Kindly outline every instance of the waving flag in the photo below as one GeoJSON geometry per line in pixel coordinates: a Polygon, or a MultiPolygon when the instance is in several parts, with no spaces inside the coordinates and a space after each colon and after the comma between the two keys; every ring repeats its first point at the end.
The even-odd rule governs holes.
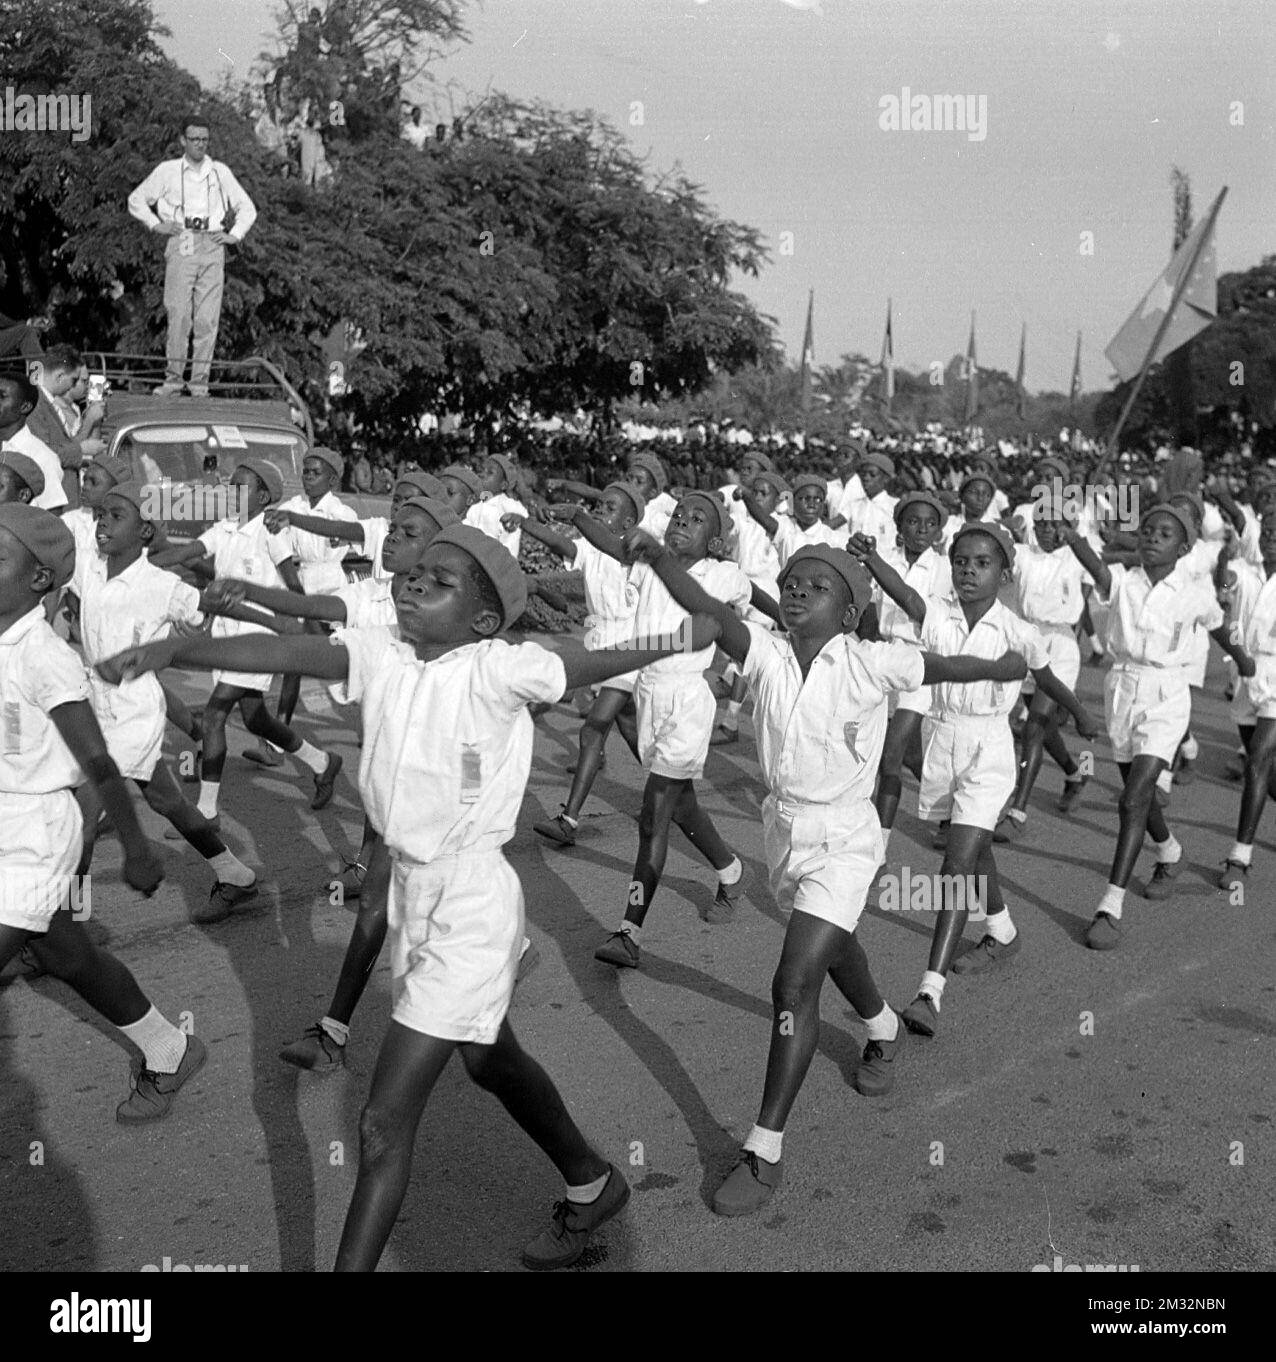
{"type": "Polygon", "coordinates": [[[975,315],[972,310],[972,321],[964,367],[964,375],[967,383],[966,400],[964,419],[966,424],[972,423],[977,415],[979,402],[978,375],[975,334],[975,315]]]}
{"type": "Polygon", "coordinates": [[[1069,395],[1070,408],[1074,408],[1081,393],[1081,332],[1078,330],[1074,358],[1074,362],[1070,384],[1069,395]]]}
{"type": "Polygon", "coordinates": [[[800,366],[802,403],[804,411],[809,407],[812,371],[814,362],[813,307],[814,292],[812,288],[809,294],[807,315],[800,366]]]}
{"type": "Polygon", "coordinates": [[[1025,417],[1026,395],[1024,386],[1026,353],[1026,323],[1021,323],[1021,338],[1015,383],[1016,391],[1016,413],[1021,418],[1025,417]]]}
{"type": "Polygon", "coordinates": [[[884,399],[887,412],[891,411],[895,389],[892,319],[891,310],[891,300],[888,298],[888,310],[880,365],[884,372],[884,399]]]}
{"type": "Polygon", "coordinates": [[[1216,251],[1213,233],[1218,211],[1227,190],[1222,191],[1204,220],[1185,239],[1166,268],[1104,351],[1119,379],[1125,383],[1203,331],[1217,317],[1216,251]]]}

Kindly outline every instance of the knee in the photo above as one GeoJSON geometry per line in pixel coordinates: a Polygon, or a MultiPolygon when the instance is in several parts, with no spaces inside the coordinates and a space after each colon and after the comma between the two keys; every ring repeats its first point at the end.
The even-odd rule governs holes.
{"type": "Polygon", "coordinates": [[[605,738],[611,726],[611,720],[602,718],[591,713],[584,720],[582,728],[582,736],[587,736],[600,741],[605,738]]]}
{"type": "Polygon", "coordinates": [[[183,802],[180,796],[170,791],[160,791],[155,788],[154,781],[148,783],[143,793],[148,807],[165,818],[170,819],[180,810],[183,802]]]}
{"type": "Polygon", "coordinates": [[[822,976],[818,979],[812,978],[809,971],[781,962],[772,980],[772,1000],[775,1013],[790,1012],[796,1015],[805,1012],[818,996],[819,987],[822,983],[822,976]]]}
{"type": "Polygon", "coordinates": [[[402,1142],[403,1136],[400,1126],[393,1116],[370,1100],[360,1113],[359,1128],[361,1161],[367,1165],[371,1165],[396,1152],[402,1142]]]}
{"type": "Polygon", "coordinates": [[[883,773],[880,778],[879,792],[881,796],[899,800],[902,795],[902,779],[898,772],[898,763],[894,768],[896,773],[888,775],[885,771],[885,759],[883,765],[883,773]]]}
{"type": "Polygon", "coordinates": [[[502,1063],[495,1052],[495,1047],[486,1045],[468,1045],[461,1048],[462,1060],[471,1081],[484,1090],[492,1091],[499,1087],[502,1070],[502,1063]]]}
{"type": "Polygon", "coordinates": [[[1124,818],[1147,814],[1151,807],[1153,786],[1140,782],[1127,782],[1122,792],[1118,804],[1119,813],[1124,818]]]}

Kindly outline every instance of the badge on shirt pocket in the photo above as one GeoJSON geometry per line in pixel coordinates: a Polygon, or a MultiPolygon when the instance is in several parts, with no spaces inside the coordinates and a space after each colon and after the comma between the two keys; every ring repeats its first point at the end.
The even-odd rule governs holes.
{"type": "Polygon", "coordinates": [[[860,726],[858,722],[846,722],[843,727],[843,738],[852,756],[862,765],[864,760],[857,748],[860,726]]]}
{"type": "Polygon", "coordinates": [[[21,751],[21,715],[19,703],[14,701],[4,703],[2,716],[3,748],[5,755],[18,755],[21,751]]]}
{"type": "Polygon", "coordinates": [[[1170,651],[1173,652],[1177,650],[1180,644],[1183,627],[1181,622],[1175,625],[1170,645],[1170,651]]]}
{"type": "Polygon", "coordinates": [[[482,791],[482,756],[480,748],[474,744],[463,744],[461,755],[461,779],[460,802],[464,804],[478,803],[482,791]]]}

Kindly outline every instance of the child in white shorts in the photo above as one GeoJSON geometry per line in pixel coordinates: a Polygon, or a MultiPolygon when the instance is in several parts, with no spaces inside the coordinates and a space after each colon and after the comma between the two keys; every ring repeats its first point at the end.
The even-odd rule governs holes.
{"type": "Polygon", "coordinates": [[[1146,833],[1156,843],[1157,863],[1143,895],[1154,900],[1170,897],[1184,851],[1167,826],[1156,787],[1159,776],[1169,768],[1191,719],[1189,676],[1193,631],[1203,627],[1234,659],[1242,676],[1254,675],[1254,664],[1238,640],[1229,639],[1218,600],[1206,600],[1176,568],[1195,540],[1195,518],[1181,506],[1166,504],[1151,507],[1140,517],[1138,566],[1104,565],[1082,537],[1070,536],[1070,546],[1094,580],[1100,597],[1109,604],[1106,644],[1115,662],[1104,687],[1108,733],[1124,786],[1120,802],[1120,828],[1107,888],[1086,935],[1089,948],[1106,951],[1120,945],[1123,899],[1146,833]]]}
{"type": "Polygon", "coordinates": [[[21,504],[0,505],[0,828],[0,970],[29,943],[43,969],[65,982],[143,1051],[143,1065],[130,1096],[117,1107],[117,1120],[126,1125],[156,1120],[166,1115],[178,1090],[206,1062],[205,1046],[170,1023],[148,999],[124,964],[89,936],[82,919],[90,911],[76,895],[75,870],[82,853],[82,818],[73,791],[87,779],[95,786],[124,846],[124,880],[133,888],[151,895],[163,879],[163,864],[140,829],[130,794],[108,752],[91,706],[89,679],[79,658],[47,623],[41,601],[70,581],[75,559],[73,535],[51,513],[21,504]]]}
{"type": "Polygon", "coordinates": [[[863,642],[851,632],[872,597],[869,577],[847,552],[824,546],[803,547],[787,562],[781,577],[781,611],[789,628],[786,636],[735,619],[729,607],[713,600],[673,558],[648,546],[654,568],[680,605],[718,617],[724,651],[740,662],[754,695],[759,760],[769,793],[762,807],[765,849],[772,891],[788,918],[781,958],[772,985],[774,1023],[762,1105],[737,1164],[713,1197],[714,1210],[723,1215],[745,1215],[761,1209],[781,1182],[783,1130],[819,1040],[819,998],[826,977],[831,979],[866,1023],[869,1036],[854,1083],[863,1095],[881,1096],[892,1090],[905,1031],[875,984],[856,929],[882,856],[881,829],[870,797],[887,726],[887,695],[916,689],[927,681],[1021,676],[1024,659],[936,658],[905,642],[863,642]]]}
{"type": "MultiPolygon", "coordinates": [[[[908,1028],[921,1036],[935,1036],[948,968],[959,974],[981,973],[1016,955],[1021,943],[1001,893],[992,847],[992,831],[1014,786],[1016,766],[1008,717],[1019,697],[1019,682],[985,681],[937,685],[930,714],[922,720],[923,768],[918,804],[919,818],[951,821],[940,880],[944,907],[938,914],[927,968],[915,999],[901,1014],[908,1028]],[[984,934],[977,947],[953,961],[969,913],[976,902],[987,912],[984,934]]],[[[959,530],[949,549],[955,600],[926,602],[896,591],[888,578],[882,585],[922,626],[922,648],[946,656],[996,658],[1011,650],[1022,654],[1040,689],[1075,715],[1079,731],[1094,734],[1094,725],[1071,691],[1054,676],[1040,632],[1009,611],[996,597],[1010,585],[1016,550],[1009,533],[997,525],[977,522],[959,530]]]]}

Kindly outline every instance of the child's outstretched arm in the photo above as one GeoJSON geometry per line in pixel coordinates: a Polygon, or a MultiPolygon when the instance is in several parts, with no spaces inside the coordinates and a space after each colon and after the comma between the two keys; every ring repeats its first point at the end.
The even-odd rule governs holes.
{"type": "Polygon", "coordinates": [[[637,670],[682,651],[699,651],[719,640],[721,627],[718,619],[707,613],[693,613],[679,630],[680,638],[649,640],[657,646],[643,647],[648,640],[638,637],[632,640],[634,647],[588,651],[576,643],[556,650],[563,662],[567,680],[565,695],[580,687],[598,684],[613,677],[637,670]]]}
{"type": "Polygon", "coordinates": [[[922,655],[924,665],[923,684],[950,683],[961,684],[980,681],[1011,682],[1022,680],[1028,672],[1026,661],[1018,652],[1009,651],[996,659],[988,659],[971,656],[948,656],[923,651],[922,655]]]}
{"type": "Polygon", "coordinates": [[[535,509],[531,515],[524,517],[518,516],[512,513],[502,517],[502,527],[508,531],[518,528],[531,537],[568,562],[573,562],[576,557],[576,546],[574,542],[563,535],[557,533],[542,521],[535,509]]]}
{"type": "Polygon", "coordinates": [[[765,615],[782,629],[787,629],[777,601],[755,584],[751,582],[751,606],[756,610],[765,615]]]}
{"type": "Polygon", "coordinates": [[[884,593],[905,611],[913,622],[919,625],[925,621],[926,603],[921,594],[906,585],[900,575],[876,552],[876,542],[872,537],[857,533],[848,540],[847,551],[860,562],[881,587],[884,593]]]}
{"type": "Polygon", "coordinates": [[[1111,573],[1084,537],[1071,524],[1065,524],[1060,536],[1091,577],[1102,596],[1107,597],[1111,590],[1111,573]]]}
{"type": "Polygon", "coordinates": [[[695,615],[707,615],[717,620],[721,631],[717,643],[733,661],[742,662],[750,648],[748,631],[731,606],[711,596],[678,564],[673,554],[645,531],[634,529],[627,534],[624,541],[626,553],[630,558],[648,562],[679,606],[695,615]]]}
{"type": "Polygon", "coordinates": [[[590,515],[580,506],[566,504],[549,507],[550,514],[555,518],[574,525],[585,539],[605,554],[619,561],[624,561],[624,548],[623,541],[590,515]]]}
{"type": "Polygon", "coordinates": [[[118,832],[125,854],[123,872],[127,884],[149,896],[164,879],[163,863],[138,823],[135,807],[125,782],[108,752],[98,721],[88,700],[60,704],[49,711],[49,716],[72,755],[97,789],[105,809],[118,832]]]}
{"type": "Polygon", "coordinates": [[[1093,718],[1069,688],[1047,667],[1031,670],[1039,692],[1070,713],[1075,721],[1078,733],[1082,737],[1091,740],[1098,736],[1099,729],[1093,718]]]}
{"type": "Polygon", "coordinates": [[[364,541],[363,523],[357,520],[331,519],[306,515],[292,511],[273,510],[265,511],[266,528],[273,534],[292,526],[303,531],[329,538],[362,545],[364,541]]]}
{"type": "Polygon", "coordinates": [[[340,598],[328,595],[310,595],[225,577],[214,582],[203,593],[201,606],[210,612],[236,618],[265,619],[254,612],[247,616],[235,613],[233,608],[248,602],[258,604],[275,613],[292,617],[343,623],[347,620],[346,605],[340,598]]]}
{"type": "Polygon", "coordinates": [[[736,499],[743,501],[748,513],[755,522],[761,526],[769,538],[773,538],[779,527],[779,523],[776,517],[762,510],[755,494],[747,488],[737,488],[736,499]]]}
{"type": "Polygon", "coordinates": [[[113,685],[147,672],[156,672],[175,665],[200,670],[223,670],[249,672],[290,673],[326,680],[343,680],[347,678],[349,658],[346,648],[323,637],[309,635],[275,638],[253,635],[218,640],[198,635],[186,638],[172,636],[135,648],[127,649],[98,664],[97,672],[113,685]]]}

